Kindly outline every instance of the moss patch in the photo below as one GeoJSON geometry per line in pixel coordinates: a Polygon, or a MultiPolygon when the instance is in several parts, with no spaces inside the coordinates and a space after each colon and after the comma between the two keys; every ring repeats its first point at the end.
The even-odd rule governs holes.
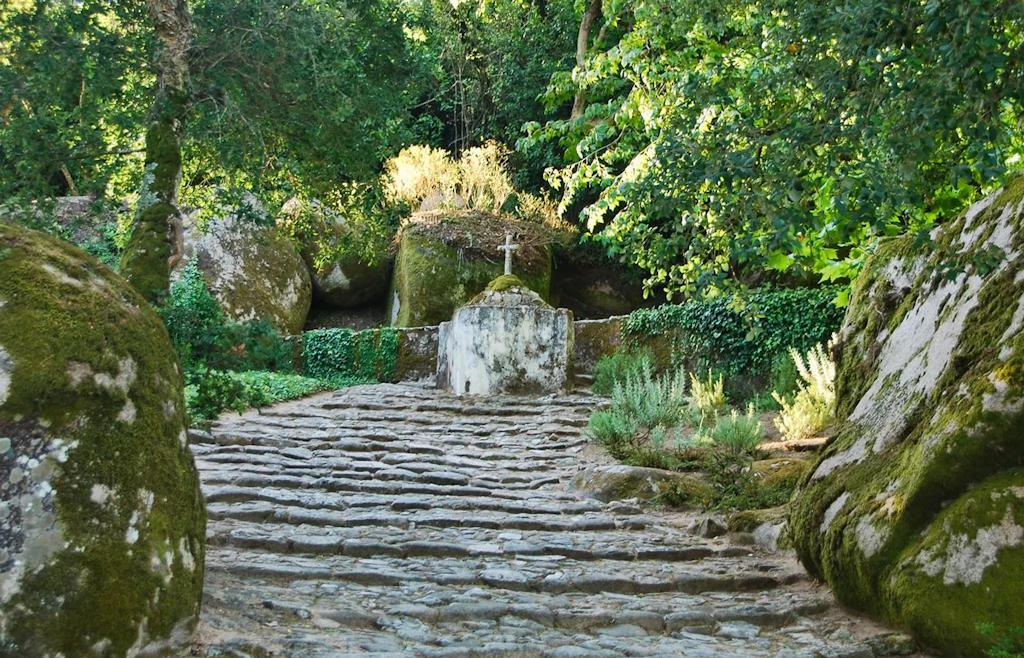
{"type": "Polygon", "coordinates": [[[910,238],[891,239],[881,246],[854,285],[838,349],[837,414],[843,420],[792,503],[790,527],[799,556],[811,572],[827,581],[840,600],[898,623],[908,623],[922,641],[949,655],[977,655],[983,639],[975,627],[978,610],[991,610],[1004,597],[992,584],[945,582],[908,568],[956,533],[951,510],[967,510],[960,518],[976,526],[967,536],[990,523],[973,487],[1024,466],[1024,445],[1019,436],[1024,417],[1024,382],[1019,375],[1024,359],[1024,204],[1024,179],[1019,179],[938,232],[931,253],[913,252],[910,238]],[[994,266],[988,256],[996,248],[1006,256],[994,266]]]}
{"type": "Polygon", "coordinates": [[[402,230],[389,299],[388,317],[396,327],[427,326],[450,320],[455,310],[465,304],[503,274],[503,255],[496,249],[500,241],[489,242],[492,222],[497,222],[514,233],[528,236],[518,241],[524,246],[513,254],[513,267],[522,283],[548,301],[550,297],[551,275],[551,257],[542,226],[501,219],[475,212],[456,213],[435,213],[414,216],[402,230]]]}
{"type": "Polygon", "coordinates": [[[12,438],[12,450],[0,457],[0,484],[4,500],[16,500],[28,492],[42,501],[37,507],[14,510],[15,517],[0,518],[0,555],[19,556],[26,565],[25,571],[3,573],[15,593],[0,604],[0,613],[7,622],[0,640],[0,655],[91,655],[94,644],[104,643],[110,655],[122,655],[138,640],[140,626],[146,626],[145,642],[167,638],[178,624],[193,625],[201,598],[205,533],[205,511],[192,458],[186,444],[182,378],[165,328],[143,298],[108,268],[76,248],[32,231],[0,224],[0,252],[6,253],[0,273],[0,345],[8,356],[9,392],[0,405],[0,436],[12,438]],[[28,513],[51,522],[42,529],[20,518],[28,513]]]}

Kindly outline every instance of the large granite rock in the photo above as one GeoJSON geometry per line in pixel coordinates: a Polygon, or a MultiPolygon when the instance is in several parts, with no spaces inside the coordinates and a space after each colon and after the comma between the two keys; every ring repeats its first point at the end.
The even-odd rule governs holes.
{"type": "Polygon", "coordinates": [[[190,214],[184,221],[184,255],[172,274],[172,279],[191,262],[195,262],[204,275],[207,286],[229,316],[236,321],[265,320],[271,323],[278,332],[291,335],[301,333],[312,301],[312,286],[309,272],[300,254],[290,241],[278,235],[274,226],[263,221],[255,221],[264,211],[254,199],[249,197],[246,210],[213,219],[204,227],[197,214],[190,214]]]}
{"type": "Polygon", "coordinates": [[[794,542],[804,564],[831,586],[841,601],[909,626],[923,642],[946,656],[978,656],[990,645],[976,627],[986,621],[1005,631],[1024,618],[1024,330],[1024,178],[1019,178],[934,234],[936,250],[912,250],[913,237],[885,241],[856,281],[840,340],[837,388],[840,427],[794,499],[790,521],[794,542]]]}
{"type": "Polygon", "coordinates": [[[503,274],[504,255],[496,248],[504,242],[505,231],[512,232],[523,247],[513,255],[513,271],[525,285],[549,302],[552,266],[548,235],[542,225],[503,219],[477,211],[437,211],[414,215],[402,229],[389,298],[388,316],[391,326],[402,327],[437,325],[450,319],[456,310],[482,291],[490,281],[503,274]]]}
{"type": "Polygon", "coordinates": [[[84,252],[53,238],[23,228],[0,224],[0,656],[108,656],[172,654],[187,640],[197,617],[202,590],[206,514],[187,440],[182,378],[168,335],[157,315],[127,283],[84,252]]]}
{"type": "Polygon", "coordinates": [[[594,244],[588,243],[557,252],[554,261],[554,270],[552,284],[552,295],[558,306],[572,310],[576,319],[600,319],[615,316],[624,316],[639,308],[656,306],[665,303],[664,294],[654,293],[644,297],[643,272],[630,269],[609,259],[604,249],[594,244]]]}
{"type": "Polygon", "coordinates": [[[506,393],[518,394],[559,392],[566,389],[572,361],[573,347],[572,313],[564,309],[553,309],[515,276],[505,275],[497,279],[467,305],[457,310],[451,320],[440,325],[439,336],[438,385],[457,394],[472,394],[483,395],[506,393]]]}

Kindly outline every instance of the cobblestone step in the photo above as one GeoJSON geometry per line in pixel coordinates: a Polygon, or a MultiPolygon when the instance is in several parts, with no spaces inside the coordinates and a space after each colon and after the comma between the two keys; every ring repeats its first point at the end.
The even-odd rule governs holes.
{"type": "Polygon", "coordinates": [[[327,657],[342,656],[525,656],[570,658],[580,656],[763,656],[774,658],[889,655],[907,643],[884,628],[847,614],[809,580],[791,555],[773,554],[687,533],[696,516],[620,503],[606,504],[576,496],[566,485],[582,466],[587,418],[605,399],[581,394],[540,398],[460,399],[420,386],[382,385],[351,388],[244,414],[222,417],[209,431],[190,434],[209,514],[205,600],[195,653],[203,655],[327,657]]]}

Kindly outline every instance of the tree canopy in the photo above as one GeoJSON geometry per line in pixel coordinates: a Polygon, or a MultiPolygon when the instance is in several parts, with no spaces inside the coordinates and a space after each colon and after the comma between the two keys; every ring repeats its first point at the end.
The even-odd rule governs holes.
{"type": "MultiPolygon", "coordinates": [[[[421,144],[453,153],[494,140],[510,148],[516,187],[536,194],[552,186],[566,218],[616,258],[645,270],[649,286],[689,296],[743,285],[849,279],[882,236],[917,231],[925,248],[930,227],[948,219],[1020,167],[1024,40],[1024,4],[1002,0],[884,2],[880,0],[809,1],[497,0],[190,0],[192,44],[188,51],[188,120],[183,133],[182,203],[206,207],[214,195],[239,188],[256,192],[273,207],[291,197],[340,198],[349,210],[378,202],[383,163],[406,146],[421,144]]],[[[145,133],[153,105],[157,40],[143,4],[111,0],[9,0],[0,13],[0,199],[89,193],[117,200],[133,195],[142,183],[145,133]]]]}
{"type": "Polygon", "coordinates": [[[988,187],[999,183],[1020,159],[1022,7],[1019,3],[972,1],[955,4],[921,0],[896,5],[878,0],[831,2],[776,0],[755,3],[733,0],[716,3],[605,0],[602,7],[605,26],[619,31],[618,38],[593,44],[583,65],[553,78],[546,97],[554,107],[581,89],[590,99],[584,115],[532,123],[521,147],[526,151],[555,142],[563,149],[566,164],[550,173],[550,181],[563,192],[563,208],[581,208],[587,227],[616,255],[649,271],[650,284],[688,293],[763,277],[764,270],[797,270],[839,280],[855,272],[878,237],[909,231],[921,232],[956,213],[988,187]]]}

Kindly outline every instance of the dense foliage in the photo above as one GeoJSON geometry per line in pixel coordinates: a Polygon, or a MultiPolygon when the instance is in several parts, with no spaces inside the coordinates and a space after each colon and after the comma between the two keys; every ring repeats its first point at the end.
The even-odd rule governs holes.
{"type": "Polygon", "coordinates": [[[170,294],[164,305],[157,309],[167,327],[172,342],[183,366],[187,371],[193,369],[286,371],[291,369],[292,349],[266,321],[251,321],[241,324],[234,322],[227,318],[220,305],[207,289],[202,273],[193,262],[184,268],[180,278],[172,285],[170,294]]]}
{"type": "Polygon", "coordinates": [[[306,332],[303,336],[302,357],[305,375],[329,381],[338,379],[347,380],[355,379],[364,382],[390,381],[394,378],[398,347],[398,332],[390,329],[355,331],[348,329],[320,329],[306,332]]]}
{"type": "Polygon", "coordinates": [[[1022,145],[1018,129],[1024,98],[1024,5],[1006,0],[957,2],[854,0],[845,3],[729,0],[713,3],[604,0],[604,25],[620,28],[621,38],[593,45],[584,66],[554,78],[546,96],[554,107],[581,90],[589,99],[584,117],[534,123],[521,147],[528,153],[557,144],[565,155],[566,166],[552,173],[551,180],[564,191],[564,207],[583,207],[586,222],[615,255],[650,272],[650,284],[689,293],[763,277],[763,269],[811,272],[839,280],[855,272],[878,237],[917,230],[926,244],[928,226],[951,216],[1018,165],[1022,145]]]}
{"type": "Polygon", "coordinates": [[[833,303],[837,288],[767,291],[763,290],[740,296],[725,295],[711,299],[637,310],[629,316],[624,327],[626,335],[635,337],[670,336],[677,340],[676,351],[693,362],[698,370],[711,368],[727,377],[739,374],[769,376],[777,355],[792,347],[804,352],[825,341],[840,328],[845,312],[833,303]]]}
{"type": "MultiPolygon", "coordinates": [[[[515,189],[542,193],[541,171],[560,194],[566,219],[587,229],[614,257],[646,271],[648,286],[691,297],[740,286],[830,280],[845,284],[883,236],[911,231],[929,248],[929,230],[1020,168],[1024,59],[1024,5],[1008,0],[953,2],[918,0],[896,5],[878,0],[753,2],[525,0],[303,0],[191,0],[190,88],[181,203],[207,208],[237,198],[239,188],[257,193],[273,216],[289,198],[319,199],[372,239],[337,239],[324,253],[354,253],[373,261],[406,208],[393,208],[382,196],[382,163],[412,143],[448,150],[454,157],[491,139],[509,149],[515,189]]],[[[33,199],[76,192],[129,200],[142,181],[141,147],[154,84],[155,39],[144,6],[110,0],[9,0],[0,11],[0,197],[33,199]]],[[[323,228],[313,221],[301,234],[323,228]]]]}

